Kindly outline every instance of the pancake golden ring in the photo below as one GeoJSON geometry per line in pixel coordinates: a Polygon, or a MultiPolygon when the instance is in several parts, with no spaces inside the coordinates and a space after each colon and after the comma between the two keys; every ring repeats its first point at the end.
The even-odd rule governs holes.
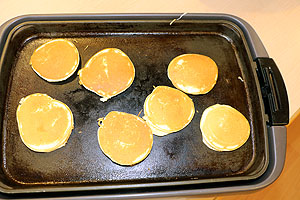
{"type": "Polygon", "coordinates": [[[216,83],[218,76],[218,68],[216,64],[212,59],[207,56],[198,54],[184,54],[174,58],[170,63],[168,67],[168,76],[174,86],[179,89],[185,92],[185,93],[197,95],[200,94],[205,94],[209,92],[213,88],[216,83]]]}
{"type": "Polygon", "coordinates": [[[102,97],[100,101],[106,101],[112,97],[117,95],[129,88],[133,82],[135,75],[135,69],[133,64],[128,56],[124,52],[119,49],[113,48],[108,48],[100,51],[91,57],[82,69],[78,73],[80,81],[78,82],[82,85],[87,89],[97,94],[102,97]]]}
{"type": "Polygon", "coordinates": [[[75,45],[71,42],[67,40],[63,39],[55,39],[44,44],[38,47],[34,52],[30,60],[30,64],[33,70],[42,78],[50,82],[56,82],[65,80],[71,76],[76,71],[79,64],[79,53],[75,45]]]}
{"type": "Polygon", "coordinates": [[[105,155],[109,157],[112,161],[121,165],[128,165],[130,166],[138,163],[145,159],[149,154],[152,148],[153,140],[153,136],[152,132],[150,128],[143,119],[135,115],[130,114],[122,112],[113,111],[108,113],[105,118],[100,121],[100,126],[98,130],[98,141],[101,149],[105,155]]]}
{"type": "Polygon", "coordinates": [[[228,105],[222,105],[216,104],[209,107],[203,112],[200,122],[200,128],[202,133],[203,141],[207,146],[213,150],[218,151],[231,151],[239,148],[248,140],[250,133],[250,126],[248,120],[244,116],[244,115],[234,108],[228,105]]]}
{"type": "Polygon", "coordinates": [[[154,134],[158,136],[162,136],[166,135],[170,133],[179,131],[188,125],[191,121],[194,115],[195,111],[194,104],[192,100],[184,93],[177,89],[166,86],[157,86],[153,91],[146,99],[144,105],[144,112],[145,116],[143,117],[152,130],[154,134]]]}
{"type": "Polygon", "coordinates": [[[50,152],[55,150],[65,145],[74,127],[73,115],[71,111],[68,106],[61,102],[52,98],[45,94],[36,93],[25,97],[20,100],[16,113],[19,132],[22,140],[25,145],[30,149],[37,152],[50,152]]]}

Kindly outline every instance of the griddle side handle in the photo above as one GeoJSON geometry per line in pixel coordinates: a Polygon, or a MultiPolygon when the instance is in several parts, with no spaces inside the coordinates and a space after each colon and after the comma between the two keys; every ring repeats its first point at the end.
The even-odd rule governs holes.
{"type": "Polygon", "coordinates": [[[257,66],[257,72],[259,81],[261,86],[261,90],[265,106],[265,110],[269,117],[269,122],[268,122],[270,126],[280,126],[285,125],[289,123],[289,105],[287,91],[282,77],[280,72],[273,59],[269,58],[256,58],[257,66]]]}

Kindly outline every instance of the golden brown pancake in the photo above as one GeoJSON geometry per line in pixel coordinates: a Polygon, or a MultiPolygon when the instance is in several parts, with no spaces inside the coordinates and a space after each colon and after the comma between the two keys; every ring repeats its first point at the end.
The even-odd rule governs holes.
{"type": "Polygon", "coordinates": [[[174,58],[170,63],[168,67],[168,76],[171,81],[175,87],[189,94],[205,94],[209,92],[213,88],[216,83],[218,76],[218,68],[216,64],[212,59],[207,56],[202,55],[198,54],[184,54],[174,58]]]}
{"type": "Polygon", "coordinates": [[[41,77],[46,80],[50,82],[55,82],[64,80],[70,77],[76,70],[78,66],[79,62],[79,53],[75,45],[71,42],[67,40],[61,39],[57,39],[48,42],[40,46],[36,49],[31,57],[30,64],[35,72],[41,77]]]}
{"type": "Polygon", "coordinates": [[[74,126],[73,116],[71,111],[68,106],[61,102],[52,98],[45,94],[35,93],[21,99],[16,113],[18,125],[20,136],[24,144],[30,149],[34,151],[41,152],[50,152],[55,150],[65,145],[71,133],[74,126]]]}
{"type": "Polygon", "coordinates": [[[238,111],[232,107],[227,105],[222,105],[216,104],[209,107],[203,112],[200,122],[200,128],[202,133],[203,141],[208,147],[214,150],[219,151],[231,151],[237,149],[243,145],[248,139],[250,134],[250,126],[248,120],[238,111]]]}
{"type": "Polygon", "coordinates": [[[146,99],[144,105],[144,118],[153,131],[153,135],[154,134],[158,136],[163,136],[173,132],[177,132],[187,126],[191,121],[194,115],[195,111],[193,101],[185,94],[179,90],[170,87],[164,86],[157,86],[153,91],[146,99]]]}
{"type": "Polygon", "coordinates": [[[113,161],[121,165],[133,165],[140,162],[146,158],[152,149],[153,139],[152,131],[143,119],[137,116],[130,114],[122,112],[113,111],[108,113],[105,118],[101,122],[100,126],[98,130],[98,139],[100,147],[104,154],[110,158],[113,161]]]}
{"type": "Polygon", "coordinates": [[[79,83],[83,85],[87,89],[103,97],[101,100],[105,101],[114,96],[115,96],[129,88],[133,81],[135,76],[135,69],[133,64],[129,58],[125,53],[118,49],[114,48],[108,48],[100,51],[90,58],[83,69],[78,72],[80,80],[79,83]]]}

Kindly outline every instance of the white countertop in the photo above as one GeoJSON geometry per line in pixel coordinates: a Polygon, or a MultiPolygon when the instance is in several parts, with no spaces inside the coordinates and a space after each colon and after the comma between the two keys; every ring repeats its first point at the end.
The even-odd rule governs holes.
{"type": "Polygon", "coordinates": [[[300,89],[298,89],[300,82],[300,27],[299,23],[300,19],[300,0],[264,0],[251,0],[247,1],[231,0],[224,1],[219,0],[167,0],[163,1],[159,0],[92,0],[80,0],[76,1],[66,0],[6,0],[0,0],[0,24],[18,15],[31,14],[71,13],[182,13],[186,12],[191,13],[221,13],[232,14],[244,19],[254,28],[260,37],[270,57],[274,59],[278,66],[283,76],[288,91],[290,106],[290,117],[300,108],[300,89]]]}

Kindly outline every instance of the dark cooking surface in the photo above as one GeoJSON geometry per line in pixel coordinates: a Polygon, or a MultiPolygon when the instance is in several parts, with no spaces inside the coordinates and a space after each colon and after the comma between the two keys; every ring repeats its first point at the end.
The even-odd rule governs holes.
{"type": "Polygon", "coordinates": [[[7,63],[7,67],[11,67],[7,96],[3,125],[2,165],[6,181],[13,185],[50,184],[94,184],[99,185],[124,183],[128,184],[191,180],[206,180],[210,178],[222,178],[238,176],[247,179],[253,174],[260,172],[265,162],[265,136],[261,111],[256,85],[248,55],[241,37],[231,26],[218,23],[201,23],[197,25],[193,23],[176,23],[171,26],[161,22],[151,23],[130,23],[126,24],[118,23],[78,23],[70,24],[51,23],[34,23],[26,25],[16,32],[10,41],[7,51],[11,58],[7,63]],[[115,110],[134,114],[138,114],[143,107],[144,99],[153,91],[153,86],[164,85],[173,87],[167,76],[167,66],[174,57],[185,53],[197,53],[209,56],[217,63],[219,70],[219,75],[217,83],[211,92],[205,95],[190,95],[195,105],[196,113],[191,123],[184,129],[179,132],[163,137],[154,136],[153,148],[149,156],[142,162],[131,167],[120,166],[114,163],[101,152],[97,140],[98,118],[103,117],[109,112],[115,110]],[[62,83],[50,83],[45,81],[36,74],[29,65],[30,56],[38,46],[55,38],[64,38],[73,42],[79,50],[81,61],[79,68],[83,67],[87,60],[98,51],[110,47],[119,48],[127,54],[135,65],[136,76],[131,88],[104,103],[100,101],[100,97],[80,86],[76,74],[62,83]],[[44,93],[67,104],[73,112],[75,123],[75,127],[65,147],[49,153],[37,153],[30,150],[23,144],[20,138],[17,125],[15,112],[21,98],[36,92],[44,93]],[[203,144],[199,124],[201,115],[205,108],[216,103],[231,105],[244,114],[251,124],[251,135],[246,144],[237,150],[230,152],[217,152],[210,149],[203,144]]]}

